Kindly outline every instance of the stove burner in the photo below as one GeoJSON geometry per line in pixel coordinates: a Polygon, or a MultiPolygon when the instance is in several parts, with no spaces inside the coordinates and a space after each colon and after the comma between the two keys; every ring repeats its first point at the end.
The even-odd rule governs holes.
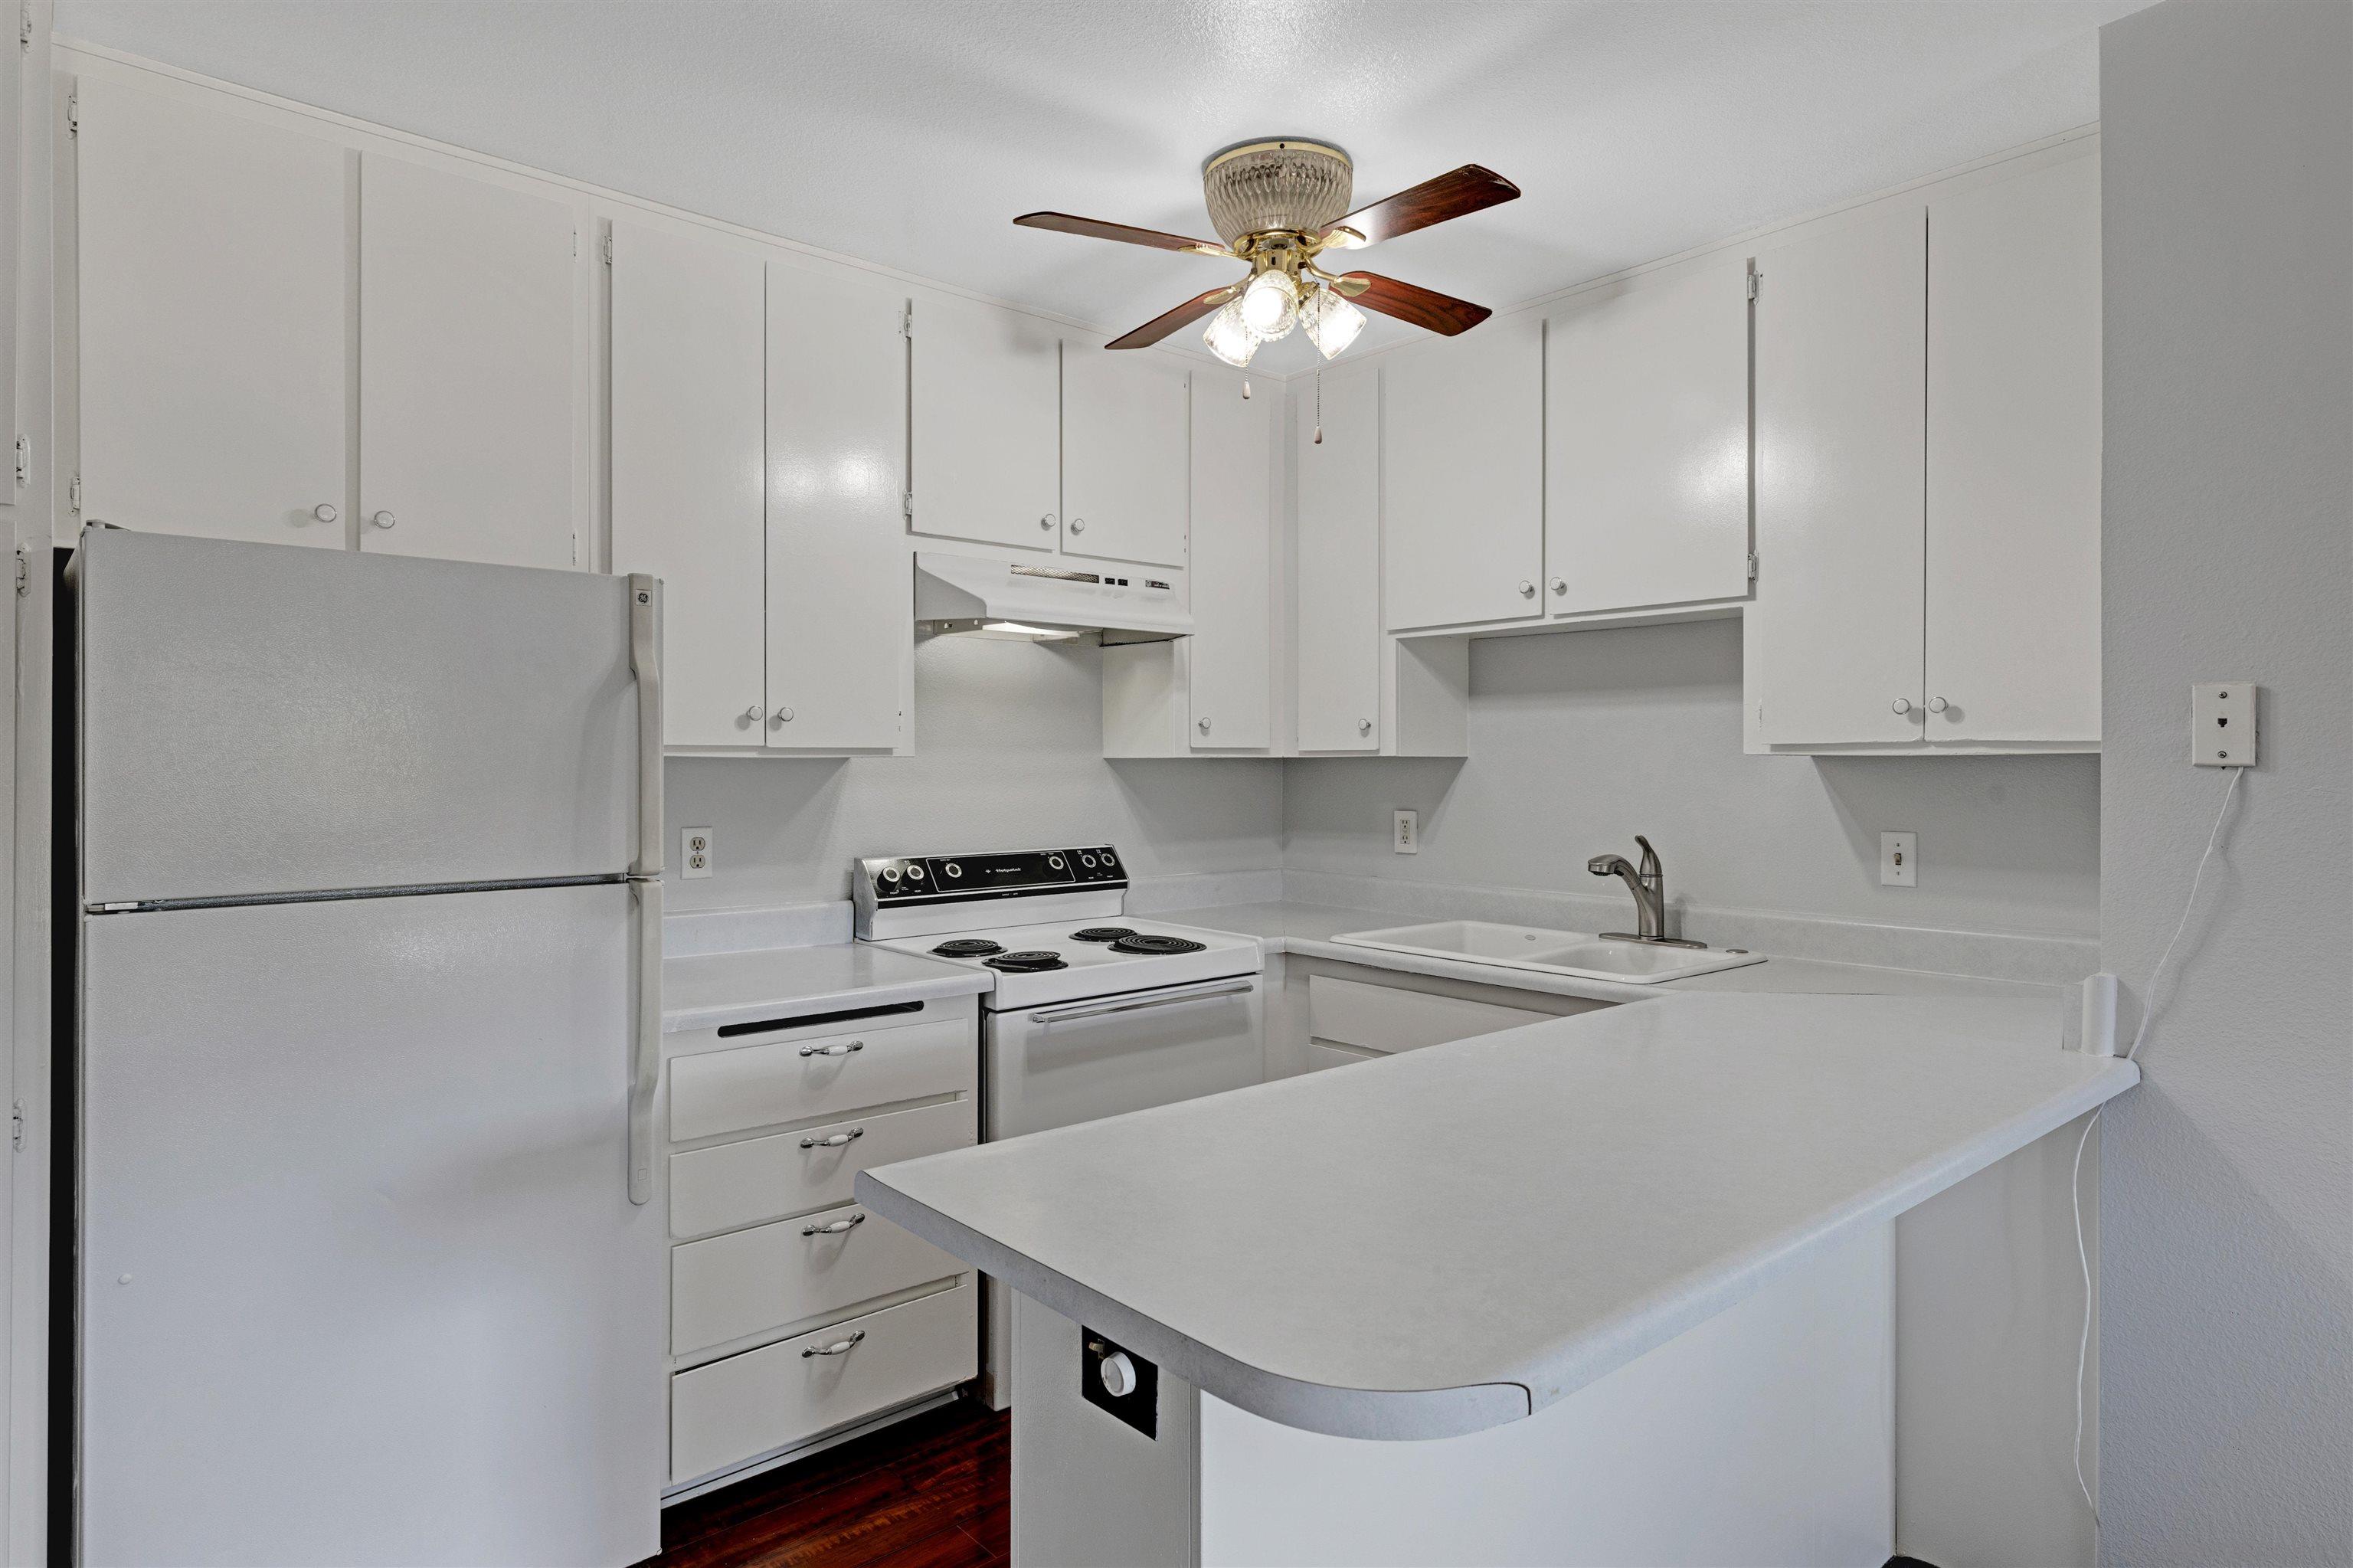
{"type": "Polygon", "coordinates": [[[1204,950],[1206,945],[1200,942],[1172,936],[1155,934],[1133,934],[1111,943],[1110,950],[1116,953],[1145,955],[1176,955],[1204,950]]]}
{"type": "Polygon", "coordinates": [[[1087,927],[1071,933],[1071,939],[1089,943],[1111,943],[1137,935],[1133,928],[1116,926],[1087,927]]]}
{"type": "Polygon", "coordinates": [[[1062,969],[1068,967],[1060,955],[1050,950],[1035,949],[1004,953],[985,959],[983,965],[999,970],[1016,972],[1038,972],[1062,969]]]}
{"type": "Polygon", "coordinates": [[[930,950],[934,955],[954,958],[978,957],[1003,952],[1001,944],[984,938],[956,938],[944,942],[930,950]]]}

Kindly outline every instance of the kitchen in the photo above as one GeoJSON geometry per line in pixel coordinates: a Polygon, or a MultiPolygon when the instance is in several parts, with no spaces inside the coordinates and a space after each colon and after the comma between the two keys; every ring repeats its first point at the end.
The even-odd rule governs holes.
{"type": "Polygon", "coordinates": [[[2353,1554],[2341,1363],[2348,844],[2346,720],[2302,678],[2345,666],[2348,11],[2339,5],[1189,7],[61,3],[27,5],[9,93],[7,392],[18,440],[6,1541],[21,1562],[2337,1562],[2353,1554]]]}

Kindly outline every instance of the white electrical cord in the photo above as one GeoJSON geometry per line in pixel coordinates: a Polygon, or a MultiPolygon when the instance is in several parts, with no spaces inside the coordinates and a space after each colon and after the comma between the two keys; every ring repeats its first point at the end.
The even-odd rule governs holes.
{"type": "MultiPolygon", "coordinates": [[[[2084,1305],[2075,1387],[2075,1417],[2073,1461],[2076,1478],[2097,1531],[2101,1522],[2098,1508],[2089,1490],[2082,1463],[2088,1352],[2094,1302],[2080,1194],[2080,1169],[2087,1141],[2104,1111],[2105,1106],[2087,1119],[2074,1156],[2071,1178],[2071,1194],[2076,1242],[2084,1290],[2084,1305]]],[[[2233,768],[2180,916],[2150,976],[2139,1022],[2123,1057],[2134,1060],[2161,1004],[2158,990],[2175,949],[2190,922],[2208,866],[2216,853],[2245,768],[2233,768]]]]}

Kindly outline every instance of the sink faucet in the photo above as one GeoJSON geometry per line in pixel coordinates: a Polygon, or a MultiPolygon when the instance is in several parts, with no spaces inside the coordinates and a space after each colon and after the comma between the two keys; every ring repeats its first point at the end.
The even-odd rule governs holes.
{"type": "Polygon", "coordinates": [[[1638,929],[1635,933],[1615,932],[1600,933],[1605,939],[1630,940],[1704,949],[1704,943],[1666,937],[1664,933],[1665,905],[1662,869],[1658,855],[1646,837],[1636,835],[1642,853],[1639,869],[1620,854],[1597,855],[1588,861],[1588,872],[1598,876],[1617,875],[1626,882],[1637,903],[1638,929]]]}

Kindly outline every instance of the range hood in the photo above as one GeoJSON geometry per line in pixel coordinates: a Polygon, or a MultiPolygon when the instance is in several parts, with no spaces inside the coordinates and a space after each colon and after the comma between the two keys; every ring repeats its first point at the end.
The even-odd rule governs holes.
{"type": "Polygon", "coordinates": [[[1174,572],[1166,567],[1105,566],[1092,569],[1014,563],[951,554],[919,553],[914,556],[914,619],[919,629],[933,634],[969,634],[1041,641],[1061,641],[1098,632],[1105,645],[1166,641],[1189,635],[1193,622],[1174,591],[1174,572]]]}

